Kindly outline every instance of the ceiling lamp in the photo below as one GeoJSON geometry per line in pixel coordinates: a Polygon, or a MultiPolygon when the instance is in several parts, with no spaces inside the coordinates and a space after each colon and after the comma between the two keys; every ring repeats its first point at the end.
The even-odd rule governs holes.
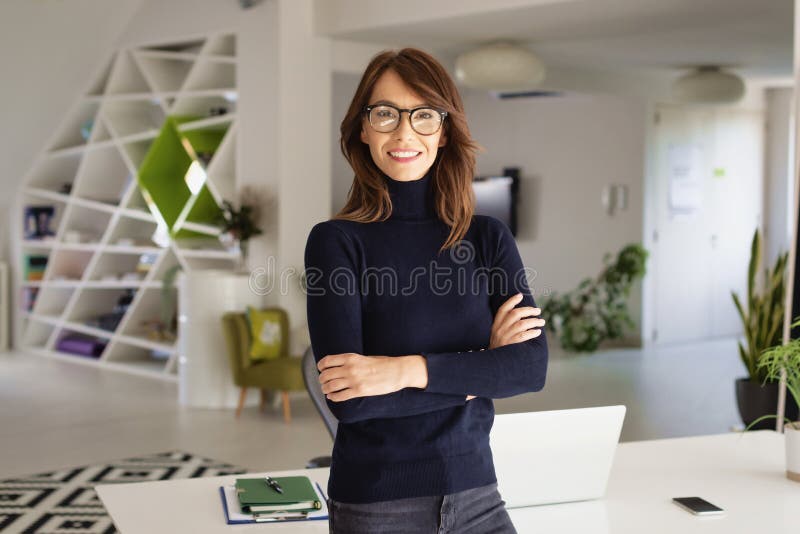
{"type": "Polygon", "coordinates": [[[542,82],[545,76],[545,67],[542,61],[528,49],[508,42],[499,42],[483,46],[465,53],[457,57],[455,65],[455,72],[456,78],[468,87],[496,91],[515,91],[530,90],[542,82]]]}
{"type": "Polygon", "coordinates": [[[718,66],[702,66],[676,80],[672,87],[672,96],[676,101],[686,103],[732,103],[741,99],[745,91],[744,81],[737,75],[723,71],[718,66]]]}

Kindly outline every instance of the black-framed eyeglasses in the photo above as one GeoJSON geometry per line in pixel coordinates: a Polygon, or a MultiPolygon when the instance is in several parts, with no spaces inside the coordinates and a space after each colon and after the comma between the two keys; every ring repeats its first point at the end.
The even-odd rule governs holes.
{"type": "Polygon", "coordinates": [[[411,109],[402,109],[389,104],[366,105],[364,111],[372,127],[377,131],[383,133],[390,133],[399,127],[402,112],[408,112],[411,128],[420,135],[432,135],[439,131],[448,112],[435,109],[429,106],[423,106],[411,109]]]}

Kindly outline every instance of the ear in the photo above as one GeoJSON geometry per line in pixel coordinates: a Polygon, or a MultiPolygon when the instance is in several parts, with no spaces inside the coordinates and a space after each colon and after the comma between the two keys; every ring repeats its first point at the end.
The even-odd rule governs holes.
{"type": "Polygon", "coordinates": [[[447,135],[444,133],[442,133],[438,146],[441,148],[447,144],[447,135]]]}
{"type": "Polygon", "coordinates": [[[368,141],[365,129],[362,127],[361,129],[360,138],[363,144],[368,144],[368,141]]]}

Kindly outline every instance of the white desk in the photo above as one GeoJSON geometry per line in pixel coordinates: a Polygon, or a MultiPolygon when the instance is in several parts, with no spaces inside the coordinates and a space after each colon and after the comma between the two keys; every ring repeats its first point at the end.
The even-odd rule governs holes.
{"type": "MultiPolygon", "coordinates": [[[[624,443],[618,446],[605,499],[593,501],[513,509],[509,513],[519,533],[542,532],[553,534],[569,532],[594,533],[731,533],[767,532],[774,534],[800,532],[800,484],[786,479],[783,436],[770,430],[746,433],[624,443]],[[699,518],[682,510],[669,501],[674,496],[700,496],[727,510],[723,517],[699,518]]],[[[327,521],[298,522],[282,524],[225,525],[218,487],[233,482],[235,475],[170,481],[96,486],[96,491],[122,534],[191,532],[195,534],[261,531],[279,533],[328,533],[327,521]]],[[[270,473],[279,476],[305,474],[326,489],[328,470],[324,468],[270,473]]]]}

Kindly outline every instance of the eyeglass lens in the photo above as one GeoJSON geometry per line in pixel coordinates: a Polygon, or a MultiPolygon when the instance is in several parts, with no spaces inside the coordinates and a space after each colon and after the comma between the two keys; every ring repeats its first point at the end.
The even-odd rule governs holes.
{"type": "MultiPolygon", "coordinates": [[[[434,109],[428,108],[421,108],[416,110],[411,114],[410,119],[412,128],[418,133],[425,135],[429,135],[435,133],[440,128],[442,121],[442,117],[440,113],[434,109]]],[[[401,114],[394,108],[390,106],[376,106],[370,110],[369,120],[372,126],[378,131],[382,133],[387,133],[393,131],[398,127],[401,114]]]]}

